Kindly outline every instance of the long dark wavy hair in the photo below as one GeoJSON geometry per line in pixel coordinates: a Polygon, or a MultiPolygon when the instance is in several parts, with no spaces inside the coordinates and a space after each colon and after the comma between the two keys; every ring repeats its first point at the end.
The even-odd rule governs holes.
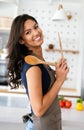
{"type": "Polygon", "coordinates": [[[6,48],[7,46],[8,53],[8,57],[7,55],[8,61],[8,68],[7,66],[8,72],[8,76],[9,78],[8,83],[11,87],[12,88],[18,88],[21,83],[21,74],[22,64],[25,56],[32,53],[32,51],[27,48],[24,44],[20,44],[20,39],[21,41],[22,37],[24,26],[25,21],[30,19],[36,22],[37,23],[38,23],[36,19],[35,18],[31,16],[26,14],[22,14],[22,15],[17,16],[13,21],[11,28],[9,37],[8,42],[6,48]]]}

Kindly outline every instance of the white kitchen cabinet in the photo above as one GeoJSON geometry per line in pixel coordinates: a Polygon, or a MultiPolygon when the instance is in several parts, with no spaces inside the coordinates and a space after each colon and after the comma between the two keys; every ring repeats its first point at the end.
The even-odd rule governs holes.
{"type": "Polygon", "coordinates": [[[18,5],[19,1],[17,0],[0,0],[0,16],[10,17],[14,18],[17,14],[18,9],[18,5]]]}
{"type": "Polygon", "coordinates": [[[11,25],[13,20],[13,18],[17,16],[18,8],[18,6],[19,0],[0,0],[0,30],[10,30],[11,25]]]}
{"type": "MultiPolygon", "coordinates": [[[[6,32],[4,31],[9,30],[10,30],[13,19],[14,18],[8,17],[0,17],[0,34],[1,34],[1,31],[3,34],[3,30],[5,34],[6,32]]],[[[0,36],[1,36],[1,35],[0,35],[0,36]]]]}
{"type": "Polygon", "coordinates": [[[0,0],[0,2],[7,3],[18,4],[19,0],[0,0]]]}

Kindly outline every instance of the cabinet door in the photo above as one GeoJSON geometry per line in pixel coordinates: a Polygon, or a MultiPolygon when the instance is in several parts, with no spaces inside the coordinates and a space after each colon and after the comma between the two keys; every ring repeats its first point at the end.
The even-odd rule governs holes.
{"type": "Polygon", "coordinates": [[[13,19],[12,17],[7,17],[3,16],[3,18],[1,15],[0,20],[0,30],[7,30],[8,28],[8,31],[11,27],[11,26],[13,19]]]}
{"type": "Polygon", "coordinates": [[[18,0],[0,0],[0,16],[11,17],[13,18],[17,16],[18,4],[18,0]]]}
{"type": "Polygon", "coordinates": [[[18,4],[19,0],[0,0],[0,2],[8,3],[17,4],[18,4]]]}

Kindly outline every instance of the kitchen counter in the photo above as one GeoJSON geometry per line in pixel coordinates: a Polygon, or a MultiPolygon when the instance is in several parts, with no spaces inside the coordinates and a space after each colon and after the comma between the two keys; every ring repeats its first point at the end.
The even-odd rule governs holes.
{"type": "Polygon", "coordinates": [[[7,93],[4,94],[0,93],[0,121],[7,122],[14,122],[18,123],[16,122],[21,123],[22,121],[22,117],[26,112],[27,114],[29,110],[30,111],[29,103],[28,98],[26,94],[5,94],[7,93]]]}
{"type": "MultiPolygon", "coordinates": [[[[7,100],[6,101],[6,104],[2,104],[2,107],[0,103],[0,129],[6,130],[4,129],[6,128],[4,128],[7,123],[8,126],[8,123],[10,128],[8,129],[10,130],[11,127],[12,129],[13,130],[13,128],[14,128],[17,130],[24,130],[22,129],[26,126],[25,125],[22,121],[22,116],[30,111],[30,106],[29,108],[28,100],[26,95],[22,96],[24,95],[13,95],[16,97],[10,96],[6,95],[11,98],[8,98],[6,97],[7,100]],[[15,105],[13,104],[15,101],[15,105]],[[8,100],[8,102],[8,103],[7,105],[7,101],[8,100]],[[16,126],[17,126],[17,128],[15,128],[16,126]],[[20,126],[19,129],[18,126],[19,126],[20,126]],[[4,124],[5,122],[5,126],[4,124]]],[[[69,109],[63,108],[61,109],[62,113],[62,120],[63,130],[84,130],[84,111],[77,111],[75,108],[76,100],[72,100],[73,103],[71,104],[73,104],[71,108],[69,109]]],[[[5,97],[2,95],[0,95],[1,98],[1,96],[5,97]]]]}
{"type": "Polygon", "coordinates": [[[6,94],[4,93],[9,94],[25,94],[26,92],[25,88],[21,85],[20,88],[16,89],[11,89],[10,86],[6,85],[8,86],[4,85],[0,85],[0,93],[2,94],[6,94]]]}
{"type": "Polygon", "coordinates": [[[76,102],[77,98],[69,98],[72,102],[72,106],[69,110],[68,108],[63,108],[61,109],[62,113],[62,122],[63,130],[84,130],[84,110],[82,111],[80,111],[76,110],[75,106],[76,108],[76,102]]]}
{"type": "Polygon", "coordinates": [[[20,94],[6,93],[5,94],[1,92],[0,95],[0,130],[7,130],[5,129],[10,130],[25,130],[25,125],[22,120],[22,116],[30,111],[30,107],[27,96],[26,94],[22,94],[18,93],[20,94]]]}
{"type": "Polygon", "coordinates": [[[74,108],[76,107],[73,107],[69,109],[62,109],[62,119],[63,129],[66,130],[84,130],[84,111],[78,111],[74,108]]]}

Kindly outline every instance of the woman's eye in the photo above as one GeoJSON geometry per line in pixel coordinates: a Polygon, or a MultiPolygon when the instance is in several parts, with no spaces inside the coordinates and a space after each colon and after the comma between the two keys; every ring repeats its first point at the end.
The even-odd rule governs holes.
{"type": "Polygon", "coordinates": [[[29,31],[25,33],[27,34],[25,35],[32,33],[29,31]]]}
{"type": "Polygon", "coordinates": [[[35,29],[39,28],[38,24],[37,26],[36,24],[35,29]]]}

